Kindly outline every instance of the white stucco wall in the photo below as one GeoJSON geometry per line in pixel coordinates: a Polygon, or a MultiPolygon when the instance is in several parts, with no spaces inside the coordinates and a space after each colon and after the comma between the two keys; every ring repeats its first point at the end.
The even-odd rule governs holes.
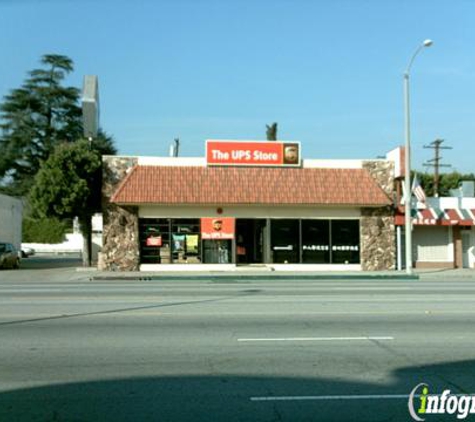
{"type": "Polygon", "coordinates": [[[315,218],[336,219],[341,218],[348,219],[361,217],[361,212],[359,208],[327,207],[295,206],[297,207],[273,206],[222,206],[222,214],[217,214],[217,207],[209,206],[166,206],[144,205],[139,207],[139,218],[190,218],[213,217],[258,218],[315,218]]]}
{"type": "Polygon", "coordinates": [[[475,268],[475,227],[471,227],[470,231],[467,231],[466,237],[467,235],[468,239],[468,249],[465,251],[462,252],[467,255],[465,256],[464,257],[464,267],[465,265],[469,268],[475,268]]]}
{"type": "Polygon", "coordinates": [[[23,205],[21,200],[6,195],[0,194],[0,241],[11,243],[18,249],[20,248],[22,236],[22,219],[23,205]]]}
{"type": "MultiPolygon", "coordinates": [[[[206,167],[206,157],[137,157],[139,166],[189,166],[206,167]]],[[[355,169],[359,169],[363,168],[363,160],[359,159],[302,159],[302,168],[308,168],[355,169]]]]}

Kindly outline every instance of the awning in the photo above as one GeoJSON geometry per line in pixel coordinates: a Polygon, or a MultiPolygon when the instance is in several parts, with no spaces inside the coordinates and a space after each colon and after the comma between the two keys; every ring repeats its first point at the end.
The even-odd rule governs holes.
{"type": "MultiPolygon", "coordinates": [[[[469,209],[456,208],[444,209],[434,208],[419,209],[411,209],[412,224],[417,225],[428,225],[451,226],[457,225],[462,226],[471,226],[475,225],[475,209],[469,209]]],[[[403,207],[400,207],[396,213],[395,220],[395,225],[405,225],[404,211],[403,207]]]]}

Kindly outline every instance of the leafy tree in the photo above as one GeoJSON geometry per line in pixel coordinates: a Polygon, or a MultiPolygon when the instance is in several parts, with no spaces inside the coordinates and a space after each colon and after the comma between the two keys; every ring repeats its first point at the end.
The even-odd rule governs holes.
{"type": "Polygon", "coordinates": [[[427,196],[434,196],[434,179],[432,174],[426,173],[421,173],[417,172],[417,176],[420,182],[420,183],[424,190],[427,196]]]}
{"type": "Polygon", "coordinates": [[[42,56],[41,63],[44,67],[30,71],[28,77],[20,88],[14,89],[4,97],[4,101],[0,106],[0,126],[1,130],[0,145],[0,174],[1,190],[9,194],[20,196],[28,192],[35,174],[39,171],[41,160],[46,160],[56,145],[62,142],[74,142],[82,136],[82,116],[79,104],[79,90],[74,87],[66,87],[62,85],[66,76],[73,71],[73,61],[66,56],[50,54],[42,56]]]}
{"type": "MultiPolygon", "coordinates": [[[[443,173],[439,174],[439,193],[438,191],[440,197],[446,196],[450,196],[450,189],[457,189],[462,181],[471,180],[475,180],[475,175],[472,173],[464,174],[457,172],[452,172],[448,173],[443,173]]],[[[434,196],[434,178],[433,174],[429,173],[417,173],[418,177],[423,188],[427,196],[434,196]]]]}
{"type": "Polygon", "coordinates": [[[444,173],[439,176],[439,196],[450,196],[450,189],[457,189],[462,181],[471,180],[475,180],[475,176],[473,173],[467,174],[463,174],[456,172],[449,173],[444,173]]]}
{"type": "Polygon", "coordinates": [[[277,128],[278,124],[276,123],[271,124],[273,125],[266,125],[266,137],[268,141],[276,141],[277,139],[277,128]]]}
{"type": "Polygon", "coordinates": [[[92,233],[91,220],[93,214],[101,210],[102,163],[101,154],[109,154],[114,151],[111,139],[105,137],[99,142],[83,140],[72,143],[64,143],[57,146],[49,157],[42,165],[35,179],[29,196],[31,208],[37,218],[56,217],[61,219],[78,217],[85,242],[83,261],[84,266],[91,264],[91,237],[92,233]]]}

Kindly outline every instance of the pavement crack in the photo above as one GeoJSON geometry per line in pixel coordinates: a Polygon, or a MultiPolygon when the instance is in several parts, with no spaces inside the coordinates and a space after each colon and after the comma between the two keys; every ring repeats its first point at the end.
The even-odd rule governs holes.
{"type": "MultiPolygon", "coordinates": [[[[394,348],[377,340],[371,339],[370,341],[378,347],[384,350],[394,356],[402,360],[405,366],[410,366],[416,368],[424,367],[427,364],[419,362],[415,359],[410,357],[408,354],[394,350],[394,348]]],[[[461,394],[470,394],[473,393],[462,386],[450,380],[445,376],[435,371],[430,371],[426,374],[438,379],[444,384],[454,388],[461,394]]]]}
{"type": "Polygon", "coordinates": [[[239,295],[228,296],[219,298],[190,301],[175,302],[158,304],[144,306],[107,310],[81,313],[69,314],[55,315],[47,317],[35,318],[0,322],[0,327],[44,321],[74,318],[89,316],[116,314],[141,310],[155,309],[159,308],[190,305],[209,303],[213,303],[237,298],[238,297],[246,296],[250,294],[237,294],[239,295]]]}

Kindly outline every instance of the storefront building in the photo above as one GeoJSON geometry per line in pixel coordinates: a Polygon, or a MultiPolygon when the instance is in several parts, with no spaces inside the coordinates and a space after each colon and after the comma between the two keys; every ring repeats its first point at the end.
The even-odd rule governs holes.
{"type": "Polygon", "coordinates": [[[108,270],[134,270],[155,271],[198,269],[233,269],[237,266],[255,265],[271,267],[278,270],[386,270],[395,268],[395,229],[392,202],[394,163],[389,160],[301,160],[299,143],[208,141],[206,156],[202,158],[154,157],[104,157],[103,207],[104,227],[100,268],[108,270]]]}

